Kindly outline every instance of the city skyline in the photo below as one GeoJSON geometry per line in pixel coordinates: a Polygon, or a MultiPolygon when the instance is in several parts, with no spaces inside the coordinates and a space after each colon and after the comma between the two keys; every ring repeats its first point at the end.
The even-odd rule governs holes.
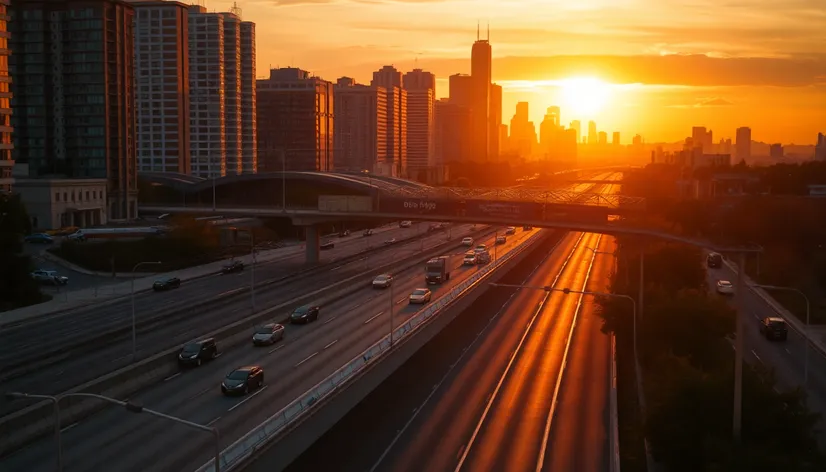
{"type": "MultiPolygon", "coordinates": [[[[736,127],[748,125],[768,142],[815,144],[819,123],[826,121],[826,89],[826,57],[819,48],[826,40],[826,15],[813,0],[798,0],[777,5],[761,0],[746,5],[702,0],[684,6],[675,1],[653,2],[647,0],[614,2],[594,1],[584,4],[510,2],[507,17],[501,17],[492,1],[469,8],[462,2],[327,2],[299,0],[243,3],[245,17],[260,18],[258,70],[293,65],[330,80],[340,76],[353,77],[364,84],[380,64],[394,64],[398,70],[426,69],[437,76],[436,98],[447,97],[447,78],[455,72],[470,73],[466,45],[475,38],[478,19],[484,26],[491,17],[491,42],[494,47],[492,81],[503,86],[503,109],[512,109],[519,100],[533,103],[531,119],[538,122],[547,106],[563,106],[556,81],[587,76],[612,84],[610,105],[593,117],[563,112],[563,121],[596,119],[627,137],[639,131],[650,141],[675,142],[683,138],[681,130],[700,123],[733,138],[736,127]],[[318,28],[320,18],[336,18],[335,23],[318,28]],[[774,113],[759,113],[769,107],[774,113]]],[[[208,8],[230,8],[232,1],[210,0],[208,8]]]]}

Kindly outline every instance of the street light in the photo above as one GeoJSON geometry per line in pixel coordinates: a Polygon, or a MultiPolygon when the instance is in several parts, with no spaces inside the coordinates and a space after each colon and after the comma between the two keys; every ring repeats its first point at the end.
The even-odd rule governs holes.
{"type": "Polygon", "coordinates": [[[810,350],[810,301],[806,294],[801,291],[801,290],[791,287],[755,284],[754,287],[769,290],[785,291],[799,294],[804,299],[806,306],[806,311],[805,330],[804,335],[806,343],[806,347],[804,353],[804,387],[807,386],[808,380],[809,348],[810,350]]]}
{"type": "Polygon", "coordinates": [[[133,362],[136,358],[136,315],[134,293],[134,285],[135,273],[138,268],[143,265],[161,265],[160,261],[149,261],[145,262],[140,262],[135,265],[132,270],[131,285],[131,310],[132,332],[132,356],[133,362]]]}
{"type": "Polygon", "coordinates": [[[165,419],[197,429],[209,432],[213,434],[215,439],[215,448],[214,455],[215,466],[214,468],[215,472],[220,472],[220,437],[217,428],[203,425],[186,420],[143,407],[140,403],[129,401],[125,402],[113,398],[91,393],[66,393],[56,396],[32,394],[17,392],[7,392],[6,397],[14,399],[32,398],[37,399],[47,399],[53,401],[55,406],[55,419],[56,427],[55,432],[58,451],[58,472],[61,472],[63,466],[62,461],[60,419],[59,401],[63,398],[68,397],[74,397],[93,398],[124,407],[128,411],[134,413],[146,413],[150,415],[165,419]]]}
{"type": "Polygon", "coordinates": [[[389,335],[390,341],[390,348],[393,344],[393,327],[394,307],[393,286],[392,279],[389,287],[390,305],[389,309],[390,321],[389,319],[390,327],[390,331],[389,335]]]}

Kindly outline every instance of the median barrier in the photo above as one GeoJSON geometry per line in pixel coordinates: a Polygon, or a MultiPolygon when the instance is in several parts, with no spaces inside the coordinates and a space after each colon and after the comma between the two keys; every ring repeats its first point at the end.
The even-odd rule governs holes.
{"type": "MultiPolygon", "coordinates": [[[[288,435],[310,417],[314,415],[333,397],[347,389],[352,382],[379,365],[385,370],[380,378],[373,379],[350,400],[347,407],[339,409],[332,417],[322,420],[325,426],[311,428],[313,432],[309,435],[300,435],[295,444],[278,445],[279,451],[284,450],[285,454],[278,454],[279,464],[272,467],[275,471],[287,465],[333,424],[436,334],[456,316],[435,316],[449,308],[459,308],[456,313],[483,294],[484,290],[474,290],[480,283],[507,271],[494,271],[505,266],[512,267],[530,253],[529,249],[537,242],[545,239],[546,233],[537,232],[519,246],[496,261],[483,268],[392,331],[393,345],[388,334],[252,430],[222,451],[220,469],[225,472],[239,468],[256,454],[288,435]],[[383,362],[389,353],[405,352],[393,362],[383,362]],[[423,329],[429,329],[429,336],[412,336],[423,329]]],[[[199,468],[197,472],[209,472],[214,470],[214,459],[199,468]]]]}
{"type": "MultiPolygon", "coordinates": [[[[414,254],[405,258],[362,273],[259,312],[200,337],[213,337],[224,350],[250,341],[251,328],[256,324],[273,319],[273,314],[312,302],[323,306],[350,295],[354,286],[362,285],[369,286],[376,274],[387,272],[406,270],[419,264],[431,254],[437,254],[459,245],[459,241],[451,240],[429,249],[425,249],[425,253],[414,254]]],[[[177,362],[178,347],[165,351],[74,388],[65,393],[76,392],[95,393],[121,399],[180,371],[177,362]]],[[[54,428],[54,412],[52,402],[39,402],[0,418],[0,457],[34,439],[52,433],[54,428]]],[[[109,405],[88,398],[68,397],[61,400],[61,425],[72,424],[109,405]]],[[[471,234],[478,237],[492,233],[496,230],[489,228],[471,234]]],[[[278,318],[283,323],[289,322],[289,314],[285,314],[284,318],[278,318]]]]}

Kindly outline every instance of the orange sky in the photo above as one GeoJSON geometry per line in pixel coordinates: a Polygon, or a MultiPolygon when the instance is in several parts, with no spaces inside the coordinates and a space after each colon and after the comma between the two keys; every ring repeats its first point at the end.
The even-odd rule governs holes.
{"type": "MultiPolygon", "coordinates": [[[[826,132],[826,9],[822,0],[484,0],[250,0],[238,2],[244,19],[257,22],[257,75],[266,77],[269,67],[299,66],[329,80],[346,75],[368,83],[372,71],[391,63],[404,72],[417,65],[438,75],[437,96],[447,96],[446,77],[453,73],[469,73],[470,46],[476,35],[476,21],[490,22],[494,58],[493,78],[504,86],[503,120],[508,123],[518,100],[530,101],[532,119],[539,122],[547,106],[566,104],[557,81],[574,77],[593,77],[615,84],[603,109],[592,116],[579,116],[571,109],[561,109],[564,124],[573,119],[595,119],[600,130],[621,132],[625,143],[637,132],[650,141],[677,141],[690,134],[691,125],[704,125],[714,130],[715,139],[733,136],[736,126],[751,126],[756,141],[813,143],[818,131],[826,132]]],[[[229,10],[232,1],[207,0],[206,6],[217,11],[229,10]]]]}

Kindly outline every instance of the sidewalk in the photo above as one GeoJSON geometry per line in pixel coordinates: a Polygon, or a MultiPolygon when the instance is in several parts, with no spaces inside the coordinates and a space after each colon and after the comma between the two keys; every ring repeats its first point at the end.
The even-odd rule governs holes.
{"type": "MultiPolygon", "coordinates": [[[[70,289],[56,293],[50,301],[0,313],[0,326],[68,310],[115,301],[131,294],[133,280],[135,293],[151,290],[153,283],[160,278],[169,277],[177,277],[184,281],[196,279],[218,274],[227,260],[220,260],[211,263],[161,274],[137,274],[132,281],[131,274],[116,274],[116,276],[123,276],[129,280],[122,282],[74,291],[70,289]]],[[[256,264],[264,264],[303,253],[305,247],[304,243],[300,242],[275,249],[259,251],[256,255],[256,264]]],[[[56,257],[56,263],[67,265],[73,270],[92,275],[112,276],[110,274],[93,272],[76,266],[56,257]]],[[[336,240],[343,242],[351,241],[362,237],[361,231],[336,240]]],[[[234,258],[248,265],[252,263],[251,255],[248,254],[234,258]]],[[[387,225],[374,230],[376,235],[391,230],[397,226],[387,225]]]]}

